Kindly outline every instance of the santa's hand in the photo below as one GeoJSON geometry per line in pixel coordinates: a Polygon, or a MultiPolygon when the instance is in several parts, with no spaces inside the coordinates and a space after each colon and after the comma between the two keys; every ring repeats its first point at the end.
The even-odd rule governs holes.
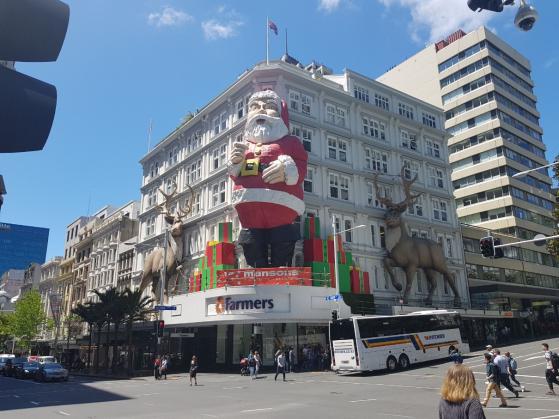
{"type": "Polygon", "coordinates": [[[273,184],[281,182],[285,182],[285,168],[284,163],[278,160],[274,160],[276,161],[271,162],[268,167],[264,170],[262,174],[262,178],[264,182],[269,184],[273,184]]]}
{"type": "Polygon", "coordinates": [[[232,148],[230,155],[230,161],[232,164],[236,164],[241,163],[244,159],[245,152],[248,148],[248,144],[239,142],[234,142],[232,148]]]}

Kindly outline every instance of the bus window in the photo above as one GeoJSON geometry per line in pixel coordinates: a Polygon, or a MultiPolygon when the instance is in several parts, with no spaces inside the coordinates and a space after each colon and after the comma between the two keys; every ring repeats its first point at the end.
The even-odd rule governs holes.
{"type": "Polygon", "coordinates": [[[338,320],[330,322],[330,337],[331,341],[338,340],[355,339],[355,333],[353,324],[353,320],[349,319],[344,319],[342,320],[338,320]]]}

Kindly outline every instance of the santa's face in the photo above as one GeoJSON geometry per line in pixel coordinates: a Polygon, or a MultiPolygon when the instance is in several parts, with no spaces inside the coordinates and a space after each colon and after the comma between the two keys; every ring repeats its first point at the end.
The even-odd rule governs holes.
{"type": "Polygon", "coordinates": [[[272,98],[261,98],[250,100],[244,136],[245,140],[258,143],[265,143],[277,140],[288,134],[288,129],[280,116],[280,112],[277,101],[272,98]]]}

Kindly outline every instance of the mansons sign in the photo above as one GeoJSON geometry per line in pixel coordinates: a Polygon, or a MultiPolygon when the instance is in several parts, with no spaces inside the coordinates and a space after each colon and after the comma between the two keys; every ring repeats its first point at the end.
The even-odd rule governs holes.
{"type": "Polygon", "coordinates": [[[207,315],[210,316],[246,314],[263,313],[286,313],[290,311],[290,294],[279,294],[274,296],[246,295],[222,296],[214,298],[210,298],[206,300],[207,310],[207,315]]]}

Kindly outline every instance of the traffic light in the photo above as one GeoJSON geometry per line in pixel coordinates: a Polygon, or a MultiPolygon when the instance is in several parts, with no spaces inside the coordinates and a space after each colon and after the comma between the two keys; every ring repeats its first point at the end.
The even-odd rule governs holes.
{"type": "Polygon", "coordinates": [[[0,0],[0,60],[10,67],[0,64],[0,128],[0,152],[17,152],[41,150],[45,145],[53,123],[57,100],[57,92],[54,86],[18,72],[12,67],[11,62],[43,62],[56,61],[65,39],[69,18],[69,6],[59,0],[0,0]]]}
{"type": "Polygon", "coordinates": [[[493,239],[494,249],[494,257],[495,259],[504,257],[504,253],[502,248],[495,248],[495,246],[497,246],[501,245],[501,241],[499,238],[495,238],[493,239]]]}
{"type": "Polygon", "coordinates": [[[338,313],[337,310],[332,310],[331,314],[332,316],[332,321],[337,321],[338,317],[338,313]]]}
{"type": "Polygon", "coordinates": [[[163,337],[163,333],[165,326],[165,322],[162,320],[158,320],[156,324],[157,324],[157,337],[163,337]]]}
{"type": "Polygon", "coordinates": [[[492,236],[488,236],[480,239],[480,250],[483,257],[486,258],[493,257],[495,254],[494,243],[494,239],[492,236]]]}
{"type": "Polygon", "coordinates": [[[502,12],[505,5],[512,5],[514,2],[514,0],[468,0],[467,3],[468,7],[473,11],[477,11],[486,10],[496,12],[502,12]]]}

